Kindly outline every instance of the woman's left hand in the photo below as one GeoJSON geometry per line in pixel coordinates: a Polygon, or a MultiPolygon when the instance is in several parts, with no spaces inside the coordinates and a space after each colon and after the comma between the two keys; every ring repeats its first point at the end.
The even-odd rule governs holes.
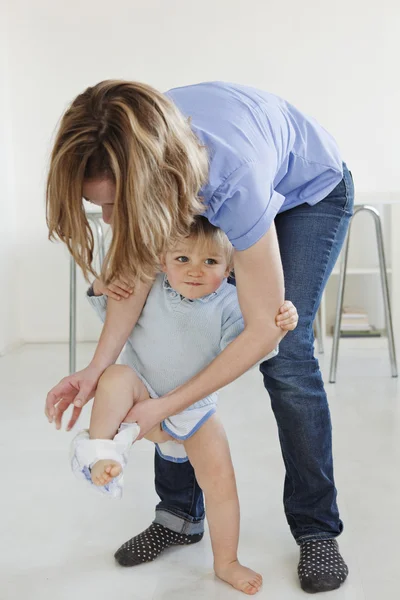
{"type": "Polygon", "coordinates": [[[137,439],[140,440],[154,427],[164,420],[165,416],[161,411],[163,403],[159,398],[150,398],[137,403],[129,412],[125,420],[127,422],[136,422],[140,428],[140,433],[137,439]]]}
{"type": "Polygon", "coordinates": [[[290,331],[295,329],[298,323],[299,318],[296,308],[291,301],[286,300],[282,306],[280,307],[279,312],[276,318],[276,325],[285,331],[290,331]]]}

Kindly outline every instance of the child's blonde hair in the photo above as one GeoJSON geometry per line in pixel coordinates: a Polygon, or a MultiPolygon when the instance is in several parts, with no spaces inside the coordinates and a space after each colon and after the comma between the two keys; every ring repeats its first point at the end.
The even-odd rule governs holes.
{"type": "Polygon", "coordinates": [[[198,195],[208,176],[208,154],[191,129],[188,121],[168,98],[148,85],[135,82],[115,81],[104,81],[88,89],[75,99],[62,118],[52,152],[47,184],[47,221],[50,239],[59,238],[64,242],[87,278],[89,273],[96,275],[92,267],[94,240],[83,206],[82,191],[84,179],[110,179],[115,182],[116,192],[112,218],[112,242],[104,263],[103,276],[106,283],[122,275],[133,283],[139,279],[148,280],[154,276],[160,256],[172,235],[186,236],[195,216],[204,212],[204,205],[198,195]]]}
{"type": "Polygon", "coordinates": [[[227,266],[230,270],[233,268],[233,255],[234,249],[226,234],[219,228],[213,225],[203,216],[196,216],[193,221],[188,233],[185,237],[176,236],[171,239],[168,249],[172,249],[181,239],[185,240],[189,239],[200,245],[201,247],[211,251],[215,250],[216,248],[222,252],[226,260],[227,266]]]}

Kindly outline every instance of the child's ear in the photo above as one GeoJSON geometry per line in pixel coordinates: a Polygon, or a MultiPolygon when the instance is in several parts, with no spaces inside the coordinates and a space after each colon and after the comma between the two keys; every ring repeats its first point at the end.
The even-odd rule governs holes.
{"type": "Polygon", "coordinates": [[[160,266],[162,271],[165,272],[166,272],[166,259],[165,255],[162,255],[160,261],[160,266]]]}

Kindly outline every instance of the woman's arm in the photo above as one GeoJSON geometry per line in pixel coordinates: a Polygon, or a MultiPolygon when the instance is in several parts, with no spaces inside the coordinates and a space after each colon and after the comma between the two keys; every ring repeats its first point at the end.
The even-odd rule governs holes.
{"type": "Polygon", "coordinates": [[[273,350],[286,333],[275,325],[275,318],[284,300],[284,284],[283,273],[275,227],[273,225],[268,232],[255,244],[247,250],[236,252],[234,260],[235,274],[239,301],[245,325],[243,332],[218,355],[212,363],[187,382],[162,398],[162,402],[147,401],[137,404],[133,410],[143,433],[146,433],[147,426],[154,420],[158,422],[185,409],[192,404],[233,381],[273,350]],[[150,410],[152,414],[146,415],[146,402],[150,410]]]}
{"type": "Polygon", "coordinates": [[[119,301],[109,299],[108,304],[106,318],[98,345],[93,358],[88,367],[61,380],[47,395],[45,407],[45,413],[51,423],[55,421],[57,428],[61,427],[62,414],[74,403],[74,409],[67,428],[71,429],[78,418],[83,406],[93,397],[99,378],[106,368],[115,362],[139,317],[151,287],[151,284],[139,283],[130,297],[119,301]]]}

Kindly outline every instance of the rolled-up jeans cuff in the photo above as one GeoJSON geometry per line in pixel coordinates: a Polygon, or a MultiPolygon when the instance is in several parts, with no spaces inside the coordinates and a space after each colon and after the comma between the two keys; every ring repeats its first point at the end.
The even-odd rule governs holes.
{"type": "Polygon", "coordinates": [[[175,532],[190,535],[199,534],[204,532],[204,519],[195,521],[191,521],[165,510],[156,510],[154,522],[159,524],[175,532]]]}
{"type": "Polygon", "coordinates": [[[331,534],[324,532],[319,532],[321,533],[317,533],[305,535],[300,537],[296,539],[296,544],[300,545],[305,542],[310,541],[319,541],[338,538],[337,537],[342,534],[331,534]]]}

